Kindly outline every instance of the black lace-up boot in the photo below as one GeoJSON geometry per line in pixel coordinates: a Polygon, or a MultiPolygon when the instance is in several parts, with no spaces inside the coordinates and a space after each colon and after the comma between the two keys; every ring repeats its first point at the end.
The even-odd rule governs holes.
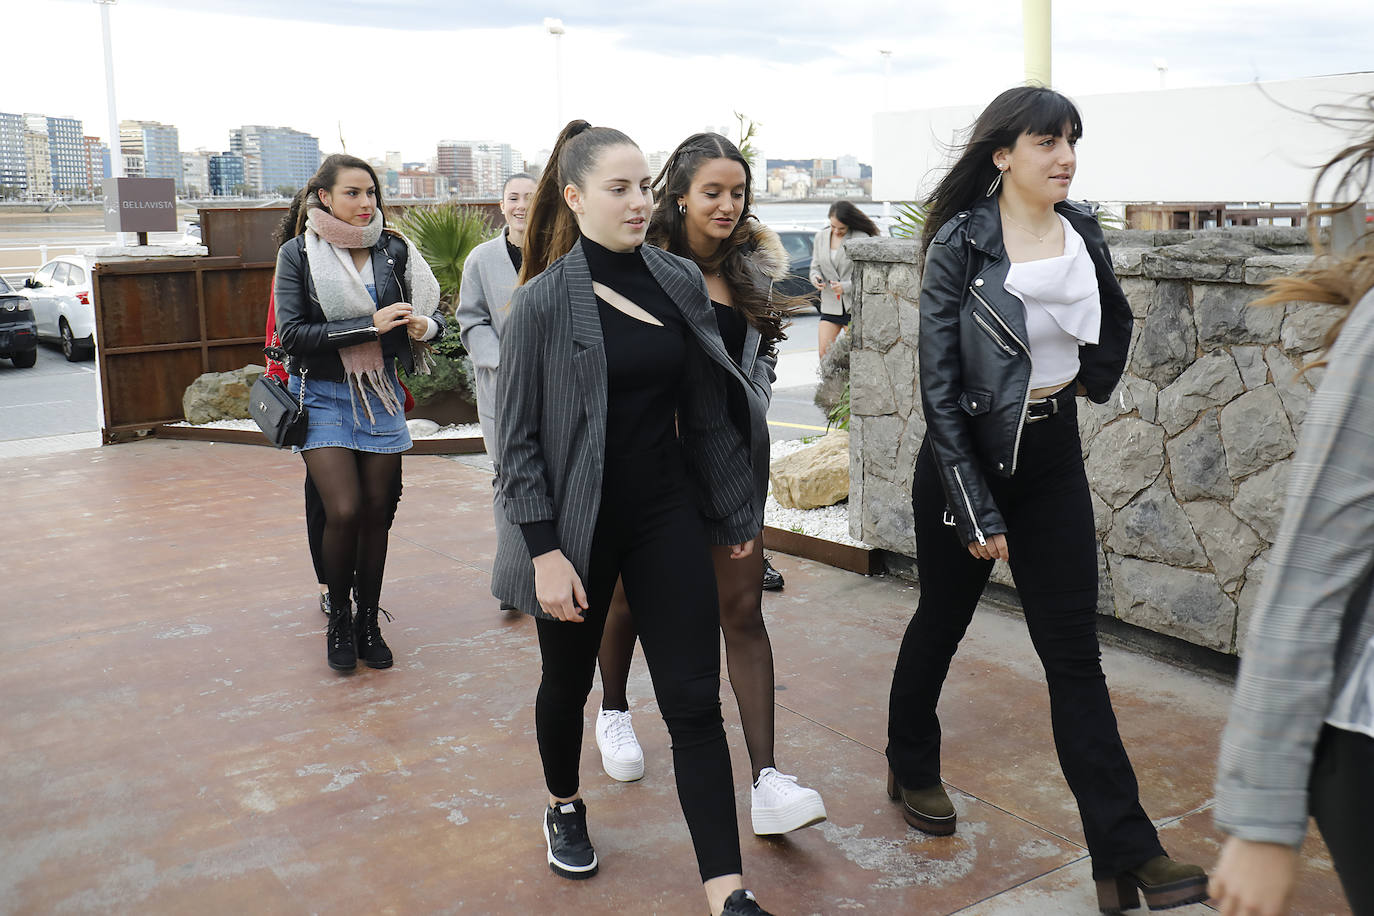
{"type": "Polygon", "coordinates": [[[380,633],[378,618],[380,612],[390,623],[392,616],[384,609],[376,607],[369,609],[360,609],[354,620],[354,631],[357,655],[370,667],[377,669],[390,667],[393,663],[393,655],[380,633]]]}
{"type": "Polygon", "coordinates": [[[345,602],[342,606],[331,610],[327,632],[327,656],[330,667],[339,671],[351,671],[356,668],[357,660],[353,623],[350,604],[345,602]]]}

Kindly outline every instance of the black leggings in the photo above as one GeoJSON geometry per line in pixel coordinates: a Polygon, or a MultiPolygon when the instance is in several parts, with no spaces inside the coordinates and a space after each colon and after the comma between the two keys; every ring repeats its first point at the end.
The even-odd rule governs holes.
{"type": "MultiPolygon", "coordinates": [[[[1047,675],[1054,741],[1062,771],[1077,801],[1096,880],[1111,877],[1162,853],[1156,831],[1139,803],[1137,781],[1120,738],[1101,664],[1096,628],[1097,542],[1074,408],[1024,427],[1016,476],[1009,479],[986,475],[993,498],[1006,523],[1010,565],[1033,644],[1047,675]]],[[[921,598],[901,645],[890,694],[888,760],[901,785],[919,790],[940,780],[940,728],[935,708],[954,653],[969,624],[994,564],[974,557],[942,518],[947,504],[932,449],[927,441],[918,454],[912,492],[921,598]]]]}
{"type": "Polygon", "coordinates": [[[548,791],[558,799],[577,795],[585,705],[591,689],[601,635],[617,577],[623,580],[662,714],[670,734],[679,799],[692,837],[702,880],[742,872],[730,759],[720,711],[720,632],[714,572],[700,515],[689,497],[681,458],[676,445],[662,452],[607,462],[602,501],[594,536],[586,589],[590,606],[583,624],[538,618],[537,627],[543,666],[536,706],[536,728],[548,791]]]}
{"type": "MultiPolygon", "coordinates": [[[[322,584],[327,583],[323,555],[323,542],[326,519],[324,503],[307,469],[304,484],[304,500],[308,542],[317,583],[322,584]]],[[[388,531],[392,527],[402,488],[401,464],[397,462],[394,484],[395,494],[387,524],[388,531]]]]}
{"type": "Polygon", "coordinates": [[[1374,871],[1369,868],[1370,851],[1374,842],[1374,737],[1325,725],[1316,750],[1310,781],[1309,796],[1310,808],[1326,843],[1352,912],[1358,916],[1374,915],[1374,871]]]}
{"type": "Polygon", "coordinates": [[[322,447],[302,452],[309,476],[318,490],[324,508],[325,522],[320,547],[325,582],[329,591],[331,606],[337,610],[347,608],[356,582],[359,608],[375,608],[379,601],[387,549],[388,533],[400,493],[396,483],[400,473],[401,455],[363,452],[337,447],[322,447]]]}

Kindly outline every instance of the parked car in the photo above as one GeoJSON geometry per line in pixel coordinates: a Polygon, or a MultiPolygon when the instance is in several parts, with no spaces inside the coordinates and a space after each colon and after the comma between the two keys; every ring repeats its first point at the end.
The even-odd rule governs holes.
{"type": "Polygon", "coordinates": [[[810,275],[813,244],[816,230],[794,227],[771,227],[778,234],[791,261],[789,277],[775,284],[775,290],[785,296],[797,297],[809,300],[816,312],[820,313],[820,304],[819,293],[810,281],[810,275]]]}
{"type": "Polygon", "coordinates": [[[202,232],[200,223],[198,219],[188,220],[183,232],[182,243],[186,245],[203,245],[202,232]]]}
{"type": "Polygon", "coordinates": [[[23,294],[31,304],[39,338],[60,341],[63,353],[68,361],[79,361],[92,358],[94,351],[95,318],[92,297],[91,271],[86,259],[80,256],[59,256],[46,263],[25,280],[23,294]]]}
{"type": "Polygon", "coordinates": [[[28,299],[8,284],[4,278],[0,276],[0,358],[9,358],[17,368],[31,368],[36,364],[37,352],[37,337],[34,316],[28,299]]]}

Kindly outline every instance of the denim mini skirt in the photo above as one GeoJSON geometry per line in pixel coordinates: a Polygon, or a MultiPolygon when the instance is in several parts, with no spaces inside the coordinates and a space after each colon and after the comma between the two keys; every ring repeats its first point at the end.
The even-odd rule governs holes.
{"type": "MultiPolygon", "coordinates": [[[[291,448],[293,452],[325,447],[340,447],[358,451],[378,453],[398,453],[410,449],[412,445],[403,410],[390,415],[372,391],[366,394],[372,410],[372,421],[368,416],[361,399],[364,395],[347,383],[306,377],[304,403],[308,413],[308,430],[305,445],[291,448]]],[[[393,362],[386,375],[403,403],[404,398],[393,362]]],[[[293,396],[299,395],[301,376],[293,374],[289,378],[288,389],[293,396]]]]}

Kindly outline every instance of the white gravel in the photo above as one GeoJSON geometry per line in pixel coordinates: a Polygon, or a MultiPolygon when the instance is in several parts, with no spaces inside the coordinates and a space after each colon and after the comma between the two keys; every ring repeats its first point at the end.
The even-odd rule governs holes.
{"type": "MultiPolygon", "coordinates": [[[[778,529],[793,531],[832,542],[866,548],[866,544],[851,537],[849,533],[848,504],[846,500],[832,506],[809,510],[784,508],[776,501],[770,491],[765,506],[765,524],[778,529]]],[[[774,441],[771,445],[771,458],[775,460],[805,448],[811,443],[799,439],[774,441]]]]}
{"type": "MultiPolygon", "coordinates": [[[[412,436],[412,438],[439,439],[456,438],[476,438],[482,435],[480,425],[475,423],[441,427],[431,435],[421,436],[412,436]]],[[[192,424],[184,421],[165,425],[180,427],[254,431],[258,429],[256,423],[250,419],[215,421],[203,424],[192,424]]]]}

